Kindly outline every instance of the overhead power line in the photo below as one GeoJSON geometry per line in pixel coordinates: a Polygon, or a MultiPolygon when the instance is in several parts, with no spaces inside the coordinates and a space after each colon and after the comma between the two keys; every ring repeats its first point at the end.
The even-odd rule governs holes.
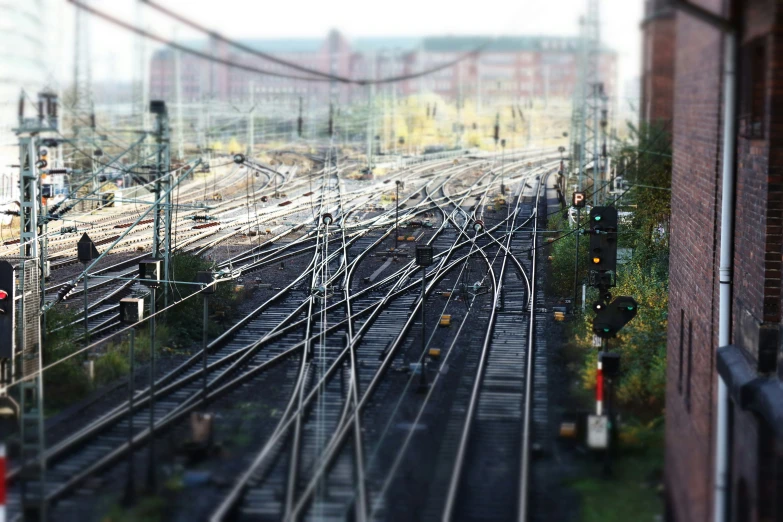
{"type": "Polygon", "coordinates": [[[158,42],[167,46],[212,62],[258,74],[308,82],[329,82],[334,81],[346,84],[367,85],[390,84],[424,77],[455,66],[466,59],[477,56],[495,40],[490,39],[474,49],[452,60],[431,68],[419,72],[376,79],[364,78],[358,79],[326,73],[297,64],[251,48],[244,44],[226,38],[218,33],[208,29],[148,0],[143,0],[145,4],[189,26],[242,51],[293,69],[316,76],[301,76],[276,72],[228,60],[188,47],[119,19],[83,3],[79,0],[69,0],[74,6],[108,22],[144,37],[158,42]]]}

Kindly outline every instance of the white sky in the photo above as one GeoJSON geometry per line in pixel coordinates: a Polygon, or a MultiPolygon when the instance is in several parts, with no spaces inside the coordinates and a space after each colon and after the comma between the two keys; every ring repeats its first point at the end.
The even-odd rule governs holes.
{"type": "MultiPolygon", "coordinates": [[[[350,37],[367,36],[419,36],[452,34],[475,35],[578,35],[578,19],[585,11],[588,0],[484,0],[473,2],[462,2],[451,0],[395,0],[388,2],[377,2],[370,0],[277,0],[273,1],[241,0],[157,0],[162,4],[232,38],[324,37],[333,27],[350,37]]],[[[626,81],[639,75],[641,40],[639,25],[643,9],[643,0],[601,0],[602,42],[619,52],[620,66],[619,86],[623,90],[626,81]]],[[[96,19],[92,25],[93,77],[97,80],[113,77],[123,80],[131,79],[133,72],[133,39],[122,30],[96,19]]],[[[54,4],[51,14],[63,30],[54,38],[56,73],[60,81],[69,80],[73,53],[73,8],[67,0],[48,0],[54,4]]],[[[178,38],[195,38],[198,34],[175,28],[176,23],[145,7],[144,22],[152,29],[170,38],[176,29],[178,38]]],[[[126,21],[135,22],[135,0],[90,0],[93,5],[126,21]]],[[[148,49],[158,48],[157,42],[150,42],[148,49]]]]}

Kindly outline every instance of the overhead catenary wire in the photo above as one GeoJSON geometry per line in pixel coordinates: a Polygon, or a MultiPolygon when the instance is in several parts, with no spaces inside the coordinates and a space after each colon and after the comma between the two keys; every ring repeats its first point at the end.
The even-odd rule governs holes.
{"type": "MultiPolygon", "coordinates": [[[[300,76],[272,71],[239,63],[212,55],[186,46],[131,24],[85,4],[78,0],[69,0],[76,7],[104,20],[141,36],[155,41],[182,52],[196,56],[208,61],[258,74],[275,77],[298,80],[306,82],[335,82],[365,86],[394,83],[411,80],[430,75],[455,66],[466,59],[477,56],[495,40],[489,40],[472,50],[448,62],[414,73],[399,75],[378,79],[361,78],[357,79],[320,72],[285,60],[276,59],[287,66],[296,69],[304,69],[319,76],[300,76]]],[[[242,46],[244,51],[256,54],[260,52],[243,45],[224,38],[217,33],[196,25],[200,30],[206,32],[211,36],[233,46],[242,46]]]]}

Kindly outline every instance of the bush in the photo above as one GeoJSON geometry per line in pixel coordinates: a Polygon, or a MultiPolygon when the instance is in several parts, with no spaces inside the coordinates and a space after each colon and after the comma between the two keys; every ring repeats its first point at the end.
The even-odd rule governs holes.
{"type": "MultiPolygon", "coordinates": [[[[156,339],[161,339],[164,344],[169,344],[174,348],[188,346],[194,342],[202,339],[201,319],[203,311],[202,297],[195,297],[182,302],[168,311],[165,315],[165,324],[170,335],[163,339],[157,331],[156,339]]],[[[179,281],[196,281],[198,271],[211,271],[212,263],[197,256],[186,254],[175,254],[172,258],[172,279],[179,281]]],[[[232,308],[235,298],[233,291],[233,284],[229,283],[218,284],[214,294],[210,295],[210,313],[221,312],[225,319],[230,319],[232,308]]],[[[176,299],[182,299],[199,290],[199,286],[188,284],[173,284],[172,292],[176,299]]],[[[212,338],[222,332],[223,328],[211,320],[207,330],[212,338]]],[[[159,309],[162,308],[162,292],[158,291],[159,309]]]]}
{"type": "MultiPolygon", "coordinates": [[[[634,143],[624,146],[613,159],[613,163],[627,166],[623,174],[629,185],[640,184],[623,195],[616,205],[632,212],[631,223],[619,223],[619,247],[632,249],[630,260],[618,266],[617,287],[612,289],[612,294],[632,296],[639,304],[637,315],[615,338],[608,341],[608,349],[621,353],[621,374],[615,389],[618,405],[629,413],[649,421],[661,416],[664,406],[666,363],[666,344],[668,304],[670,191],[665,190],[671,186],[671,153],[665,129],[644,126],[638,129],[631,127],[634,143]]],[[[561,231],[558,240],[551,246],[550,253],[553,257],[549,280],[550,290],[558,297],[573,297],[574,263],[576,240],[575,225],[569,224],[565,216],[555,215],[549,219],[549,229],[561,231]]],[[[586,314],[578,316],[569,326],[571,342],[583,352],[580,374],[583,389],[593,389],[595,381],[597,351],[593,346],[592,322],[594,316],[590,304],[598,299],[597,290],[588,290],[586,314]]],[[[587,238],[581,238],[579,254],[580,266],[578,277],[580,283],[587,279],[587,238]]]]}
{"type": "MultiPolygon", "coordinates": [[[[90,382],[83,366],[86,356],[79,354],[63,362],[44,372],[44,398],[46,411],[51,413],[70,405],[86,396],[92,389],[90,382]]],[[[77,314],[67,310],[52,309],[46,315],[46,330],[51,333],[47,334],[43,343],[42,361],[44,366],[48,365],[72,354],[81,347],[73,342],[72,338],[75,333],[76,327],[70,324],[76,319],[77,314]]]]}

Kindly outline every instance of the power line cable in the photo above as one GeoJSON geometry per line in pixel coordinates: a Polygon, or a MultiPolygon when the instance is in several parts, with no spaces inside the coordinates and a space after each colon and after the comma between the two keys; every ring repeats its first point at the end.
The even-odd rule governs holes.
{"type": "MultiPolygon", "coordinates": [[[[341,83],[365,86],[400,82],[419,78],[450,68],[471,57],[477,56],[494,41],[494,37],[472,50],[455,59],[437,66],[415,73],[393,76],[375,80],[366,78],[357,79],[325,73],[301,66],[295,63],[275,58],[274,62],[299,70],[303,70],[318,76],[300,76],[275,72],[235,62],[193,49],[118,19],[108,14],[93,8],[77,0],[70,0],[76,7],[108,22],[144,37],[158,42],[167,46],[212,62],[263,75],[312,82],[329,82],[336,81],[341,83]]],[[[253,49],[245,45],[225,38],[215,32],[202,27],[181,17],[155,4],[145,1],[150,6],[164,11],[171,16],[228,44],[265,59],[272,59],[272,56],[253,49]]]]}

